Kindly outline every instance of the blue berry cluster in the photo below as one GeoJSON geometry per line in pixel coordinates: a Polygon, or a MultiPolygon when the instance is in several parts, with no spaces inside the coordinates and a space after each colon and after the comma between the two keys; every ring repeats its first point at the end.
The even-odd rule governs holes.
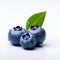
{"type": "Polygon", "coordinates": [[[21,46],[25,49],[31,49],[35,48],[36,45],[39,45],[43,43],[45,39],[46,35],[46,33],[44,29],[38,26],[31,26],[27,32],[24,28],[23,28],[19,26],[18,26],[14,27],[14,28],[9,30],[8,36],[8,40],[14,45],[17,46],[17,45],[21,46]]]}

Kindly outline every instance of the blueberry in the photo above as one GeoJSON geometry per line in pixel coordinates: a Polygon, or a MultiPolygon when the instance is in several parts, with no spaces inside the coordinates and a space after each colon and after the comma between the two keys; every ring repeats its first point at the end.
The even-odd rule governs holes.
{"type": "Polygon", "coordinates": [[[36,44],[36,42],[35,37],[29,32],[27,32],[23,34],[22,35],[20,39],[20,42],[21,46],[25,49],[33,49],[36,44]]]}
{"type": "Polygon", "coordinates": [[[20,45],[19,41],[22,34],[26,32],[26,30],[19,26],[18,26],[14,27],[14,28],[9,30],[8,37],[9,41],[14,45],[20,45]]]}
{"type": "Polygon", "coordinates": [[[44,42],[46,35],[46,33],[44,29],[40,27],[36,26],[31,26],[31,27],[28,31],[35,36],[36,42],[37,42],[36,45],[42,44],[44,42]]]}

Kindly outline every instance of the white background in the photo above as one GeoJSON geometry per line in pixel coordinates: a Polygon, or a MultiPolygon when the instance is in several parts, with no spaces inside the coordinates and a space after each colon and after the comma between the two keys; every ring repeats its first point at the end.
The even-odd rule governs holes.
{"type": "Polygon", "coordinates": [[[59,27],[60,23],[60,0],[0,0],[0,60],[60,60],[60,25],[59,27]],[[47,34],[46,39],[44,43],[44,46],[42,47],[37,48],[34,50],[29,51],[31,50],[24,50],[24,49],[20,47],[12,46],[8,40],[8,33],[9,29],[17,25],[19,25],[25,28],[25,25],[27,20],[29,16],[33,14],[39,12],[44,11],[47,10],[47,14],[45,20],[45,21],[42,27],[45,29],[47,34]]]}

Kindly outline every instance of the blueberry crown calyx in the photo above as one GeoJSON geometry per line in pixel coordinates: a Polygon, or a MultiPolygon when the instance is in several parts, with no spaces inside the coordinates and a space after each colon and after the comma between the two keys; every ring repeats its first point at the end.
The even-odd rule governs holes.
{"type": "Polygon", "coordinates": [[[23,29],[22,27],[18,26],[14,27],[15,32],[16,31],[19,31],[23,29]]]}
{"type": "Polygon", "coordinates": [[[29,33],[26,33],[26,34],[22,36],[24,40],[28,40],[30,37],[29,33]]]}
{"type": "Polygon", "coordinates": [[[35,30],[39,27],[37,26],[31,26],[31,28],[29,29],[35,30]]]}

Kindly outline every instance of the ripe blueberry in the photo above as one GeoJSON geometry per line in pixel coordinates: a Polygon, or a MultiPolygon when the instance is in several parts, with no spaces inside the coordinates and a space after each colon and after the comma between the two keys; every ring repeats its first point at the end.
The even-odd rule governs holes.
{"type": "Polygon", "coordinates": [[[36,41],[36,45],[42,44],[44,42],[46,35],[46,33],[44,29],[40,27],[36,26],[31,26],[31,27],[28,31],[35,36],[36,41]]]}
{"type": "Polygon", "coordinates": [[[21,46],[25,49],[33,49],[36,44],[36,42],[35,37],[29,32],[27,32],[23,34],[22,35],[20,39],[20,42],[21,46]]]}
{"type": "Polygon", "coordinates": [[[18,26],[14,27],[14,28],[9,30],[8,37],[9,41],[14,45],[20,45],[20,43],[19,43],[21,35],[26,32],[26,30],[19,26],[18,26]]]}

